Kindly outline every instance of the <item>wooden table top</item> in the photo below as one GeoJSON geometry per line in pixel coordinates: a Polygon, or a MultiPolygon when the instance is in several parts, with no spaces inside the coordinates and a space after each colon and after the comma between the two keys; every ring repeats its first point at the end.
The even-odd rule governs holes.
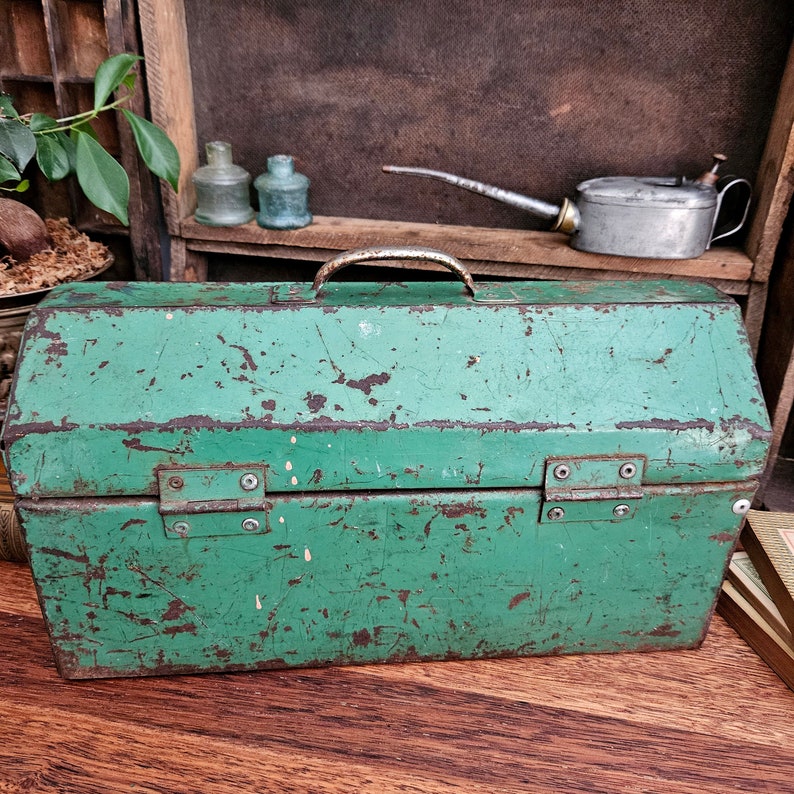
{"type": "Polygon", "coordinates": [[[794,792],[794,695],[718,615],[703,646],[699,650],[359,667],[69,682],[58,678],[27,566],[0,562],[0,792],[235,792],[433,792],[698,792],[794,792]]]}

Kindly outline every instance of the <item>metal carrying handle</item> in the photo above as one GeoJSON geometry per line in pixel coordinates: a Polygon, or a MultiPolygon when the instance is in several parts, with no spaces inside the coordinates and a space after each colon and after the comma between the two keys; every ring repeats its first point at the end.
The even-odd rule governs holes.
{"type": "Polygon", "coordinates": [[[743,178],[731,177],[723,177],[717,184],[718,195],[717,196],[717,202],[711,234],[709,241],[709,247],[715,241],[728,236],[740,230],[746,221],[749,211],[752,194],[752,187],[749,181],[743,178]],[[724,226],[719,229],[716,226],[724,197],[730,190],[742,185],[746,186],[747,192],[747,197],[742,216],[738,223],[734,226],[726,230],[724,226]]]}
{"type": "Polygon", "coordinates": [[[405,246],[401,247],[377,247],[358,249],[345,252],[326,262],[318,271],[311,287],[316,293],[331,276],[343,268],[353,264],[377,261],[400,260],[432,262],[444,266],[458,277],[474,297],[476,288],[472,276],[462,263],[454,257],[441,251],[417,246],[405,246]]]}

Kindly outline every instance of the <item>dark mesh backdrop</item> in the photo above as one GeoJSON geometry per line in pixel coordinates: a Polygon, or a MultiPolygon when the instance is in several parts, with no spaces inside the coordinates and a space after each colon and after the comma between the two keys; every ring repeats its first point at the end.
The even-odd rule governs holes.
{"type": "Polygon", "coordinates": [[[416,165],[446,170],[558,203],[584,178],[618,174],[696,176],[719,150],[730,156],[727,171],[755,179],[794,25],[791,0],[693,0],[689,2],[505,0],[501,2],[421,2],[327,1],[185,0],[201,161],[205,141],[220,139],[232,142],[236,160],[255,176],[263,171],[268,154],[293,153],[299,170],[311,177],[311,209],[317,214],[492,226],[540,228],[544,225],[524,213],[438,182],[381,174],[380,164],[416,165]]]}

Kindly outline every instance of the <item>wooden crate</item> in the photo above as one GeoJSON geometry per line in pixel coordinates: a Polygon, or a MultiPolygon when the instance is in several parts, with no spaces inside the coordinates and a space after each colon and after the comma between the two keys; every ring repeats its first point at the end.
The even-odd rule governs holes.
{"type": "MultiPolygon", "coordinates": [[[[242,136],[231,141],[254,162],[262,163],[274,140],[284,141],[285,130],[274,126],[268,114],[285,113],[283,106],[257,102],[267,95],[268,72],[263,71],[264,56],[242,34],[259,24],[255,3],[229,7],[230,30],[217,29],[199,45],[191,39],[200,7],[186,0],[138,0],[153,120],[165,127],[180,150],[184,165],[178,194],[164,187],[167,224],[171,240],[171,280],[204,280],[207,275],[207,257],[213,253],[319,261],[334,252],[364,245],[395,243],[433,244],[465,260],[475,274],[533,278],[654,278],[669,276],[709,281],[737,297],[744,305],[746,322],[754,348],[759,338],[772,262],[792,190],[794,99],[794,65],[790,57],[783,71],[777,106],[767,108],[770,120],[759,140],[767,139],[756,168],[754,204],[747,234],[738,248],[719,247],[694,260],[642,260],[573,252],[562,235],[530,229],[493,227],[489,225],[379,218],[368,220],[365,209],[357,217],[318,214],[313,225],[294,232],[277,232],[259,228],[255,222],[233,229],[216,229],[198,224],[192,218],[196,198],[189,178],[204,158],[200,155],[207,133],[234,139],[234,120],[222,112],[214,119],[215,108],[203,94],[194,94],[195,77],[214,80],[222,92],[238,97],[238,118],[256,119],[262,136],[242,136]],[[203,62],[214,43],[225,59],[243,64],[252,84],[243,85],[210,69],[203,62]],[[262,151],[260,160],[252,160],[254,151],[262,151]]],[[[698,31],[698,42],[712,41],[725,48],[726,29],[739,30],[730,9],[721,9],[721,18],[728,20],[704,33],[695,13],[708,14],[707,1],[686,9],[693,17],[679,30],[698,31]]],[[[350,58],[366,59],[368,51],[382,47],[385,34],[370,18],[349,33],[350,58]]],[[[658,153],[654,138],[638,134],[638,140],[625,141],[627,149],[642,150],[660,167],[682,153],[658,153]]],[[[719,112],[718,100],[706,91],[690,109],[698,124],[719,112]]],[[[329,144],[329,161],[338,167],[322,172],[323,163],[312,162],[315,182],[326,179],[343,186],[345,172],[339,173],[339,160],[329,144]]],[[[784,50],[776,55],[784,65],[792,27],[783,21],[775,43],[784,50]]],[[[379,170],[381,153],[371,139],[361,140],[361,156],[372,158],[372,167],[379,170]]],[[[740,93],[739,103],[750,100],[754,75],[749,73],[743,86],[722,86],[723,91],[740,93]]],[[[300,26],[308,12],[323,3],[310,3],[283,14],[300,26]]],[[[617,25],[619,38],[644,23],[628,13],[617,25]]],[[[639,73],[643,65],[625,63],[628,103],[637,84],[630,67],[639,73]]],[[[322,35],[316,31],[302,31],[307,49],[322,50],[322,35]]],[[[692,54],[684,81],[704,70],[699,51],[692,54]]],[[[482,43],[476,28],[470,29],[470,54],[482,43]]],[[[439,43],[454,25],[449,19],[436,39],[439,43]]],[[[305,141],[296,117],[295,146],[305,141]]],[[[719,88],[719,74],[712,71],[707,80],[719,88]]],[[[295,91],[303,91],[298,61],[295,91]]],[[[466,120],[460,123],[459,138],[466,138],[466,120]]],[[[692,149],[702,150],[703,141],[688,141],[692,149]]],[[[339,27],[329,22],[328,42],[339,27]]],[[[559,159],[576,155],[570,151],[553,154],[559,159]]],[[[505,3],[496,14],[516,11],[505,3]]],[[[665,102],[664,91],[656,86],[659,102],[665,102]]],[[[742,58],[740,46],[728,58],[742,58]]],[[[527,131],[528,156],[534,147],[527,131]]],[[[467,175],[492,181],[484,173],[467,175]]],[[[319,95],[318,104],[335,100],[319,95]]],[[[327,133],[330,143],[336,143],[333,130],[327,133]]],[[[416,75],[417,82],[433,78],[416,75]]],[[[359,3],[348,12],[362,11],[359,3]]],[[[409,163],[437,167],[437,163],[409,163]]],[[[557,107],[566,110],[563,97],[557,107]]],[[[410,84],[405,101],[410,104],[410,84]]],[[[610,4],[594,4],[605,10],[610,4]]],[[[592,171],[581,176],[602,175],[592,171]]]]}

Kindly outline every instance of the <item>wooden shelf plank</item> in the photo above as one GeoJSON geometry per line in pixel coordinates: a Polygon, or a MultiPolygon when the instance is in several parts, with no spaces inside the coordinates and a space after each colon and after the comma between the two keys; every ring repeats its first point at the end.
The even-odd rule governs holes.
{"type": "Polygon", "coordinates": [[[778,98],[754,190],[756,201],[747,241],[747,250],[754,262],[753,281],[764,282],[769,280],[776,252],[794,189],[794,96],[794,45],[791,46],[787,65],[781,83],[778,98]]]}
{"type": "Polygon", "coordinates": [[[191,217],[181,223],[180,233],[190,250],[241,255],[285,257],[321,261],[331,252],[373,246],[398,245],[418,245],[441,249],[461,259],[522,265],[539,265],[587,271],[609,271],[613,273],[717,279],[728,282],[749,280],[753,265],[751,258],[736,248],[714,248],[698,259],[656,260],[600,255],[577,251],[570,247],[567,236],[558,233],[391,221],[315,216],[314,222],[305,228],[291,231],[275,231],[261,228],[254,222],[239,227],[212,227],[199,224],[191,217]]]}

